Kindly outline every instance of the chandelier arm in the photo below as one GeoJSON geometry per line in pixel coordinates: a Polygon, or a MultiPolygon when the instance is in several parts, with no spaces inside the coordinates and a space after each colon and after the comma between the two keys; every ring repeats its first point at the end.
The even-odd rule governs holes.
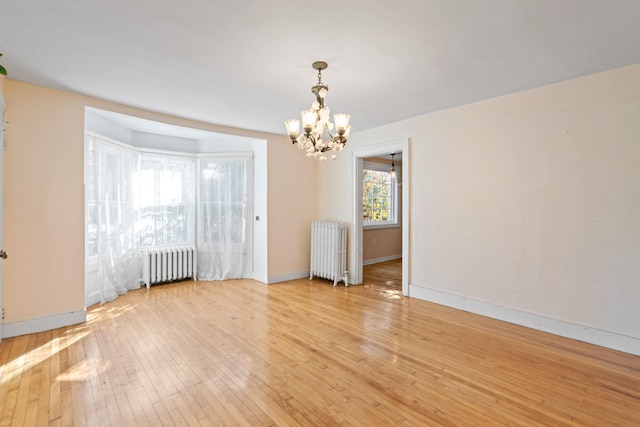
{"type": "Polygon", "coordinates": [[[330,122],[326,122],[324,126],[331,140],[333,140],[334,136],[329,129],[328,124],[330,122]]]}

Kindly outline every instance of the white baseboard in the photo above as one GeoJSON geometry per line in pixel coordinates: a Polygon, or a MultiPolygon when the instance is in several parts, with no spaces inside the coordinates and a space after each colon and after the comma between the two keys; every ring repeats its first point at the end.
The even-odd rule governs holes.
{"type": "Polygon", "coordinates": [[[93,305],[101,302],[101,295],[99,291],[95,291],[95,292],[85,296],[85,307],[89,307],[93,305]]]}
{"type": "Polygon", "coordinates": [[[73,325],[86,322],[86,309],[82,310],[22,321],[8,323],[4,324],[2,330],[3,334],[3,338],[8,338],[23,335],[41,332],[62,327],[73,325]]]}
{"type": "MultiPolygon", "coordinates": [[[[285,274],[276,276],[271,276],[269,279],[268,284],[272,284],[277,283],[304,278],[309,279],[309,275],[310,275],[309,271],[304,271],[300,272],[289,273],[285,274]]],[[[352,283],[352,277],[348,275],[347,280],[350,286],[359,284],[352,283]]],[[[337,285],[345,284],[341,280],[337,285]]]]}
{"type": "Polygon", "coordinates": [[[262,283],[267,284],[269,283],[269,279],[266,273],[255,273],[254,271],[252,279],[262,283]]]}
{"type": "Polygon", "coordinates": [[[395,254],[397,255],[392,255],[390,256],[373,259],[367,260],[363,260],[363,266],[378,263],[389,261],[402,258],[402,254],[395,254]]]}
{"type": "Polygon", "coordinates": [[[547,317],[497,305],[465,297],[423,287],[413,284],[409,284],[409,296],[415,298],[462,310],[519,325],[565,337],[640,356],[640,338],[633,337],[547,317]]]}
{"type": "Polygon", "coordinates": [[[309,271],[303,271],[299,272],[287,273],[286,274],[274,276],[270,276],[267,283],[270,284],[282,282],[292,280],[304,278],[309,278],[309,271]]]}

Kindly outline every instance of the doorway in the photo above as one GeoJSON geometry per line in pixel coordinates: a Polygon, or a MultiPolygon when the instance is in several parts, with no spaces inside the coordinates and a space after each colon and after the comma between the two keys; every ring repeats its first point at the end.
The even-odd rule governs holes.
{"type": "Polygon", "coordinates": [[[362,184],[363,188],[362,206],[363,210],[363,250],[362,254],[363,262],[363,283],[383,290],[400,292],[402,288],[402,198],[401,190],[402,153],[391,152],[386,154],[363,158],[362,184]]]}
{"type": "MultiPolygon", "coordinates": [[[[402,166],[398,178],[399,183],[398,194],[400,211],[398,221],[401,225],[401,254],[394,254],[388,261],[401,258],[401,287],[403,295],[409,296],[409,265],[410,261],[409,252],[409,168],[409,140],[407,138],[373,145],[353,150],[352,164],[354,196],[352,206],[353,222],[354,226],[350,232],[351,250],[352,280],[353,284],[360,284],[364,282],[363,255],[365,250],[364,245],[364,226],[365,222],[363,206],[363,171],[366,159],[374,157],[389,157],[391,153],[402,159],[402,166]]],[[[367,244],[373,244],[373,238],[367,244]]],[[[383,258],[378,261],[385,261],[383,258]]]]}

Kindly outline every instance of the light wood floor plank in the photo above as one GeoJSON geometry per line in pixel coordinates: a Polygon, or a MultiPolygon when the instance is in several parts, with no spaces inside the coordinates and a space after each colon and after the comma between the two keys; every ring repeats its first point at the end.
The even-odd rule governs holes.
{"type": "Polygon", "coordinates": [[[222,282],[182,282],[133,291],[108,304],[89,307],[87,323],[3,341],[0,347],[0,426],[23,425],[105,425],[143,426],[206,425],[273,426],[291,425],[418,426],[427,425],[640,426],[640,357],[634,356],[401,296],[401,260],[365,266],[365,282],[362,286],[334,287],[330,281],[305,279],[267,286],[247,279],[222,282]]]}

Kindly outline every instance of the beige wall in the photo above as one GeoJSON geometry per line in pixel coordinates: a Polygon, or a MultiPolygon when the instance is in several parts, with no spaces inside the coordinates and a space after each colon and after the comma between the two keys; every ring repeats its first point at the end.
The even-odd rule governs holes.
{"type": "Polygon", "coordinates": [[[4,247],[12,256],[4,263],[3,280],[3,302],[6,309],[5,324],[82,310],[84,305],[84,240],[83,157],[84,107],[90,106],[173,124],[264,139],[268,141],[268,189],[269,277],[291,272],[308,270],[309,225],[314,215],[314,194],[308,189],[314,185],[315,163],[298,161],[300,153],[292,147],[287,137],[232,129],[164,116],[78,95],[31,85],[7,79],[4,85],[4,95],[7,105],[6,118],[11,124],[7,127],[4,173],[4,247]]]}
{"type": "Polygon", "coordinates": [[[268,139],[269,277],[308,270],[309,226],[312,219],[352,221],[352,149],[410,136],[411,195],[409,228],[411,235],[410,284],[640,339],[637,304],[640,299],[640,118],[640,64],[420,117],[353,135],[337,161],[317,165],[302,156],[286,137],[240,131],[153,114],[81,96],[6,80],[4,91],[8,122],[4,173],[5,247],[12,255],[4,264],[4,304],[7,310],[6,323],[79,310],[83,304],[83,192],[82,185],[83,117],[85,105],[181,125],[268,139]]]}
{"type": "Polygon", "coordinates": [[[363,231],[363,263],[372,260],[377,260],[402,255],[402,229],[399,227],[391,228],[371,229],[363,231]]]}
{"type": "Polygon", "coordinates": [[[5,91],[7,105],[6,118],[10,123],[7,129],[4,168],[4,244],[12,256],[3,266],[3,300],[6,311],[5,323],[80,310],[84,307],[83,162],[83,106],[81,98],[8,80],[5,91]]]}
{"type": "Polygon", "coordinates": [[[304,156],[297,146],[293,146],[288,136],[270,136],[274,140],[268,144],[268,195],[269,217],[268,237],[269,277],[275,277],[298,273],[308,274],[309,269],[310,251],[311,222],[315,219],[316,203],[314,189],[316,185],[316,172],[317,162],[304,156]]]}
{"type": "Polygon", "coordinates": [[[411,195],[410,208],[410,284],[530,313],[633,337],[640,338],[638,307],[640,299],[640,89],[640,64],[419,117],[353,135],[340,160],[318,170],[318,205],[336,219],[351,222],[351,189],[340,182],[350,182],[351,149],[410,136],[411,195]]]}

